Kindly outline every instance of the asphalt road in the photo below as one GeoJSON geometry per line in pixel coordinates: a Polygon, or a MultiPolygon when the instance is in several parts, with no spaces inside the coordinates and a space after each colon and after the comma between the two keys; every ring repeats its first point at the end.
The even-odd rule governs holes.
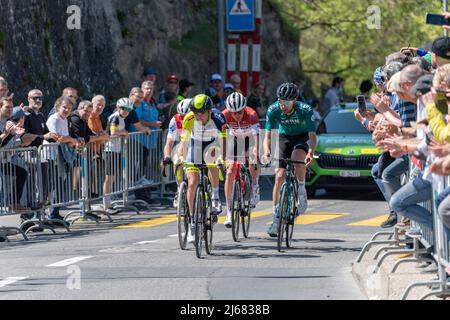
{"type": "MultiPolygon", "coordinates": [[[[102,222],[98,225],[91,223],[75,224],[70,234],[59,228],[58,236],[47,233],[31,235],[30,242],[23,242],[17,237],[12,237],[12,242],[0,244],[0,299],[175,299],[239,300],[344,299],[365,299],[351,276],[351,264],[364,244],[373,233],[379,230],[377,226],[387,212],[387,206],[375,192],[363,194],[359,191],[350,191],[343,193],[321,193],[316,199],[310,200],[308,214],[300,218],[294,234],[294,248],[280,254],[276,248],[276,241],[265,234],[272,219],[269,187],[264,187],[264,199],[255,210],[257,217],[252,222],[250,238],[237,243],[233,242],[231,232],[221,225],[216,226],[214,255],[198,260],[192,247],[185,252],[179,249],[172,209],[156,208],[139,216],[123,213],[114,217],[114,223],[102,222]]],[[[0,224],[11,223],[12,217],[0,219],[0,224]]]]}

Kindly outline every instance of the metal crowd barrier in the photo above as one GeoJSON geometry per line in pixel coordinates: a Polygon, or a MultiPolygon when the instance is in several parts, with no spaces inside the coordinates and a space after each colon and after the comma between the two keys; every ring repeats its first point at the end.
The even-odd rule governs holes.
{"type": "MultiPolygon", "coordinates": [[[[411,239],[407,237],[402,238],[402,234],[403,228],[396,226],[391,232],[380,232],[374,235],[370,241],[365,246],[356,260],[356,263],[360,263],[365,253],[374,245],[389,245],[379,249],[374,257],[378,261],[374,271],[376,274],[387,256],[396,254],[409,253],[413,255],[413,257],[398,260],[390,272],[394,274],[401,264],[409,262],[427,262],[436,263],[438,268],[438,279],[426,282],[419,282],[411,284],[403,293],[402,300],[407,298],[412,289],[419,287],[428,286],[434,289],[433,291],[421,297],[421,301],[433,296],[450,296],[450,284],[446,270],[450,267],[450,231],[444,225],[436,207],[434,199],[439,193],[450,186],[450,177],[444,177],[445,183],[440,186],[433,185],[433,195],[432,199],[421,205],[430,211],[433,217],[433,229],[411,220],[411,227],[420,229],[422,236],[411,239]],[[381,236],[389,236],[388,240],[376,240],[381,236]],[[414,245],[412,250],[404,246],[410,244],[414,245]],[[430,253],[433,259],[426,258],[426,255],[430,253]],[[379,258],[384,251],[385,253],[379,258]]],[[[416,171],[411,164],[409,173],[410,181],[417,177],[416,171]]]]}
{"type": "Polygon", "coordinates": [[[24,220],[19,228],[0,228],[0,236],[5,238],[19,233],[28,239],[22,228],[27,224],[33,224],[27,228],[27,233],[41,229],[49,229],[55,234],[54,225],[60,224],[70,231],[69,225],[80,219],[100,221],[100,215],[106,215],[111,222],[111,215],[125,210],[140,213],[136,205],[148,206],[147,202],[129,199],[129,192],[145,188],[163,185],[159,165],[162,157],[163,143],[163,134],[161,130],[155,130],[149,135],[134,133],[126,137],[111,137],[107,143],[89,143],[83,149],[77,150],[58,144],[46,144],[39,148],[7,149],[0,149],[0,211],[0,216],[21,214],[24,220]],[[46,212],[63,208],[74,209],[78,209],[70,211],[63,220],[47,218],[46,212]],[[93,203],[100,202],[108,197],[112,210],[92,210],[93,203]],[[107,184],[110,188],[104,189],[107,184]]]}
{"type": "Polygon", "coordinates": [[[132,133],[127,140],[126,149],[126,159],[128,159],[126,166],[126,183],[123,204],[129,206],[134,207],[137,205],[142,205],[148,208],[148,204],[144,201],[140,200],[130,200],[127,192],[161,185],[162,181],[159,165],[162,157],[163,143],[163,132],[160,130],[152,130],[151,134],[147,135],[142,133],[132,133]]]}
{"type": "MultiPolygon", "coordinates": [[[[36,148],[23,148],[21,149],[0,149],[0,216],[24,214],[28,214],[32,213],[32,207],[38,206],[40,202],[40,197],[38,184],[42,181],[41,176],[39,160],[36,148]]],[[[13,227],[0,227],[0,233],[7,241],[9,236],[20,234],[28,241],[27,235],[19,228],[13,227]]]]}
{"type": "Polygon", "coordinates": [[[426,203],[425,206],[430,209],[433,216],[433,227],[434,229],[431,235],[429,230],[425,230],[423,226],[419,225],[422,231],[423,236],[420,240],[425,246],[429,244],[431,240],[433,244],[433,252],[431,253],[438,269],[438,277],[434,280],[426,282],[417,282],[410,285],[403,293],[402,300],[406,300],[413,288],[426,286],[430,287],[434,290],[420,298],[423,300],[433,296],[450,296],[450,286],[449,277],[446,270],[450,265],[449,238],[450,232],[444,225],[441,217],[436,206],[435,198],[443,191],[450,186],[450,177],[445,177],[442,185],[433,185],[432,201],[426,203]]]}

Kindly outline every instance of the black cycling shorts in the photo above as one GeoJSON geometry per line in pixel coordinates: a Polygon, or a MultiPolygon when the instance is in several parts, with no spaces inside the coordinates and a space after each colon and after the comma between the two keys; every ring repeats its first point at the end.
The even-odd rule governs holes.
{"type": "MultiPolygon", "coordinates": [[[[306,134],[296,135],[291,136],[279,134],[279,155],[280,159],[291,159],[292,154],[294,150],[302,150],[308,153],[310,149],[308,143],[309,139],[309,135],[307,132],[306,134]]],[[[284,161],[279,161],[279,168],[286,169],[288,164],[284,161]]]]}

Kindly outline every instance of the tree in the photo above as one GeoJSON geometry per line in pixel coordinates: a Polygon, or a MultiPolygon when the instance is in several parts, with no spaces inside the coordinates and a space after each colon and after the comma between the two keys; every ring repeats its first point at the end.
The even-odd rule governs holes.
{"type": "Polygon", "coordinates": [[[332,78],[338,75],[343,76],[346,80],[346,95],[358,95],[360,82],[365,79],[371,79],[376,67],[383,65],[387,55],[408,46],[427,48],[435,38],[443,34],[443,29],[438,27],[425,24],[425,12],[442,12],[441,1],[416,0],[284,0],[272,0],[273,7],[290,30],[295,29],[300,40],[300,58],[304,73],[311,81],[314,92],[318,95],[322,83],[330,86],[332,78]],[[377,13],[380,13],[379,26],[373,25],[377,13]]]}

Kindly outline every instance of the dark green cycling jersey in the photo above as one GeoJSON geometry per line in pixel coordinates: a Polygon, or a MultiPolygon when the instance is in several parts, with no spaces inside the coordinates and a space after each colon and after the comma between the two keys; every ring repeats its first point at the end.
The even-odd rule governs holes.
{"type": "Polygon", "coordinates": [[[273,130],[278,128],[280,134],[291,136],[303,134],[316,131],[315,119],[312,107],[307,104],[300,102],[296,102],[293,113],[288,116],[281,110],[281,106],[279,102],[276,102],[270,106],[267,113],[266,130],[268,131],[273,130]]]}

